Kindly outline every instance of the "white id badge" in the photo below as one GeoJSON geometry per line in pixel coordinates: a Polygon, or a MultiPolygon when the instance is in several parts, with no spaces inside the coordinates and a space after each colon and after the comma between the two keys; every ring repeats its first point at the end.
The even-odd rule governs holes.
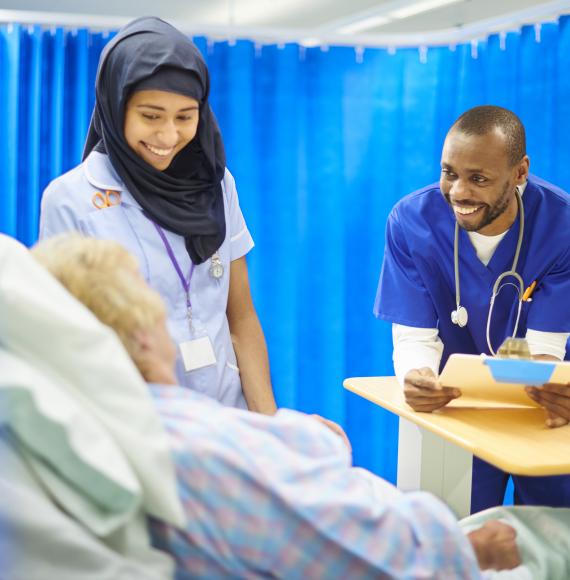
{"type": "Polygon", "coordinates": [[[207,335],[199,338],[183,342],[179,344],[180,349],[182,356],[184,365],[186,372],[192,371],[198,369],[212,365],[216,363],[216,358],[210,338],[207,335]]]}

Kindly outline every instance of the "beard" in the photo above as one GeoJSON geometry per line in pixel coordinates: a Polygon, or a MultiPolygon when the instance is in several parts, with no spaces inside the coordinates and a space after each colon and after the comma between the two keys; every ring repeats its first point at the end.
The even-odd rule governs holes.
{"type": "MultiPolygon", "coordinates": [[[[511,198],[512,186],[507,182],[504,186],[496,202],[492,205],[484,204],[482,211],[482,215],[478,223],[472,224],[462,224],[458,219],[458,223],[461,228],[467,231],[477,232],[494,222],[498,218],[508,209],[511,198]]],[[[444,195],[444,196],[448,204],[451,206],[451,201],[448,193],[444,195]]],[[[479,205],[471,203],[463,205],[479,205]]]]}

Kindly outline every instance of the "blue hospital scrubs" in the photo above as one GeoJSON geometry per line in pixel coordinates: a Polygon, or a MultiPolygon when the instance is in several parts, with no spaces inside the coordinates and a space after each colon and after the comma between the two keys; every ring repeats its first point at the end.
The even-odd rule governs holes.
{"type": "MultiPolygon", "coordinates": [[[[395,205],[388,219],[385,254],[374,309],[376,317],[399,324],[424,328],[437,328],[444,345],[441,369],[451,353],[489,354],[486,338],[486,324],[492,288],[498,276],[511,268],[519,231],[519,218],[500,242],[487,267],[479,260],[466,232],[460,228],[459,261],[461,304],[468,309],[469,323],[464,329],[452,324],[450,314],[456,308],[453,251],[455,217],[442,195],[437,183],[406,196],[395,205]]],[[[524,237],[517,270],[527,287],[536,279],[537,283],[532,302],[523,303],[518,336],[525,337],[527,329],[549,332],[570,332],[570,196],[560,189],[534,176],[530,176],[523,197],[525,221],[524,237]]],[[[570,507],[570,476],[532,478],[515,476],[515,500],[519,503],[570,507]]],[[[473,473],[472,512],[502,503],[508,475],[474,457],[473,473]]],[[[495,350],[513,332],[517,308],[517,294],[515,288],[507,285],[499,294],[495,302],[491,325],[491,341],[495,350]]]]}
{"type": "MultiPolygon", "coordinates": [[[[82,164],[52,182],[43,194],[40,221],[40,239],[48,238],[66,231],[75,230],[92,237],[117,241],[137,257],[144,277],[151,287],[159,292],[166,304],[169,330],[174,341],[179,344],[192,338],[188,322],[185,291],[153,223],[144,216],[141,209],[114,170],[107,155],[93,151],[82,164]],[[117,191],[121,194],[121,204],[99,210],[91,203],[94,192],[117,191]]],[[[226,219],[226,237],[218,253],[224,268],[224,275],[218,280],[209,274],[211,259],[195,267],[191,278],[190,293],[193,312],[193,323],[198,335],[209,335],[218,363],[186,373],[179,353],[177,364],[177,378],[181,385],[216,399],[226,406],[247,408],[242,389],[235,353],[232,345],[226,311],[229,289],[230,262],[247,254],[254,244],[241,212],[233,178],[227,169],[223,182],[224,208],[226,219]]],[[[190,272],[191,263],[182,236],[164,231],[185,276],[190,272]]]]}

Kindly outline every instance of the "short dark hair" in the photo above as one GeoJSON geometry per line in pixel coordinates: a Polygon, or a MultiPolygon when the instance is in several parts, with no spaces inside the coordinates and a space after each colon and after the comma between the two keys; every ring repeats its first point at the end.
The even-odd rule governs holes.
{"type": "Polygon", "coordinates": [[[524,126],[518,116],[511,111],[501,107],[489,105],[475,107],[463,113],[454,123],[449,132],[456,130],[469,135],[484,135],[492,131],[497,128],[504,134],[506,138],[509,160],[512,166],[516,165],[526,154],[526,139],[524,126]]]}

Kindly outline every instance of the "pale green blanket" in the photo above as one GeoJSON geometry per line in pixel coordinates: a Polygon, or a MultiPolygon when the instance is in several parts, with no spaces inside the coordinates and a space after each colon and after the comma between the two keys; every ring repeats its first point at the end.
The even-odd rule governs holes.
{"type": "Polygon", "coordinates": [[[466,533],[481,526],[488,520],[499,520],[514,527],[517,532],[517,542],[524,565],[511,572],[493,573],[485,576],[489,578],[505,580],[509,579],[556,580],[565,580],[570,579],[570,509],[522,506],[493,508],[468,517],[461,521],[461,525],[466,533]]]}

